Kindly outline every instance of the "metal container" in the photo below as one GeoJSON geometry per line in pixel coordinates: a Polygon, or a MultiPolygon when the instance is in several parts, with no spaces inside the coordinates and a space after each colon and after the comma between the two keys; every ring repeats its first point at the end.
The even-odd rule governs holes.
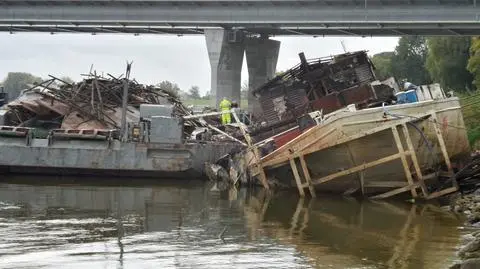
{"type": "Polygon", "coordinates": [[[175,108],[171,105],[166,105],[146,104],[141,104],[140,107],[140,117],[143,118],[149,118],[153,116],[157,116],[172,117],[174,114],[173,108],[175,108]]]}
{"type": "Polygon", "coordinates": [[[184,138],[183,129],[183,119],[179,118],[166,117],[162,116],[155,116],[151,118],[150,130],[149,141],[153,143],[160,143],[179,144],[183,143],[184,138]]]}

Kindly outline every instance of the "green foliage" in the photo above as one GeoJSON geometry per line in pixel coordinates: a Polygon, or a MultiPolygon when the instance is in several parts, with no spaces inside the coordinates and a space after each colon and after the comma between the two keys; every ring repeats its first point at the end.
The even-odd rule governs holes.
{"type": "Polygon", "coordinates": [[[211,93],[211,91],[208,91],[200,98],[206,100],[210,100],[212,96],[211,93]]]}
{"type": "Polygon", "coordinates": [[[188,96],[190,97],[188,98],[197,99],[201,99],[199,88],[198,86],[192,86],[189,90],[188,96]]]}
{"type": "Polygon", "coordinates": [[[470,53],[470,59],[469,57],[467,68],[469,72],[473,75],[473,82],[476,87],[477,90],[480,89],[480,38],[478,37],[474,37],[471,42],[470,53]]]}
{"type": "Polygon", "coordinates": [[[426,64],[427,69],[433,81],[440,83],[444,89],[448,90],[463,91],[470,89],[472,84],[473,77],[466,68],[469,56],[469,51],[471,40],[469,37],[427,37],[428,54],[426,64]]]}
{"type": "Polygon", "coordinates": [[[4,79],[3,84],[5,92],[7,92],[9,96],[8,99],[12,100],[19,96],[19,95],[22,90],[30,88],[31,85],[42,82],[42,78],[33,75],[29,73],[17,72],[9,72],[6,78],[4,79]]]}
{"type": "Polygon", "coordinates": [[[471,94],[461,94],[460,99],[462,107],[462,112],[466,129],[467,129],[467,133],[470,144],[473,148],[478,147],[478,142],[480,139],[480,91],[477,91],[471,94]]]}
{"type": "Polygon", "coordinates": [[[170,82],[165,80],[157,84],[156,86],[161,89],[178,98],[181,98],[181,91],[178,85],[175,83],[170,82]]]}
{"type": "Polygon", "coordinates": [[[377,79],[382,80],[386,79],[390,77],[394,76],[392,70],[392,57],[394,56],[394,52],[382,52],[372,56],[371,59],[373,63],[375,68],[375,72],[377,79]]]}
{"type": "Polygon", "coordinates": [[[75,82],[73,79],[67,76],[62,76],[64,77],[59,78],[65,82],[69,83],[71,84],[75,82]]]}
{"type": "Polygon", "coordinates": [[[391,63],[392,73],[394,74],[398,81],[407,80],[415,84],[419,85],[431,83],[430,77],[425,67],[427,52],[426,42],[424,37],[412,36],[401,37],[392,57],[391,63]]]}
{"type": "Polygon", "coordinates": [[[179,86],[175,83],[170,82],[165,80],[166,81],[163,81],[158,84],[157,83],[157,87],[161,88],[161,89],[166,91],[177,96],[180,94],[180,90],[179,86]]]}

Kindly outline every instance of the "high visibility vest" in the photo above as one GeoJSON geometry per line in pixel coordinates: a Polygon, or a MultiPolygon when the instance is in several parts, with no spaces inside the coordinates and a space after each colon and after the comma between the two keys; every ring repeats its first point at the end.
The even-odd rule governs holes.
{"type": "Polygon", "coordinates": [[[221,110],[230,110],[231,106],[231,102],[225,99],[221,101],[219,105],[221,110]]]}

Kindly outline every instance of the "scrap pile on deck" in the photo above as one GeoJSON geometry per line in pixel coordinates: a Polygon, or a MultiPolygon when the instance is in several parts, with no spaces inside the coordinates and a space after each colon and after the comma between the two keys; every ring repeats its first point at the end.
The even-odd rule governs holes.
{"type": "MultiPolygon", "coordinates": [[[[121,127],[123,91],[126,83],[128,88],[127,122],[138,122],[140,117],[139,108],[140,104],[160,104],[173,106],[173,116],[180,117],[192,114],[188,108],[184,105],[176,94],[154,86],[140,84],[134,80],[123,78],[117,78],[110,75],[108,79],[91,73],[79,83],[69,83],[52,76],[47,80],[24,91],[20,97],[7,105],[7,111],[2,125],[29,127],[49,130],[58,128],[65,129],[117,129],[121,127]]],[[[185,120],[185,125],[193,127],[204,125],[197,120],[185,120]]]]}
{"type": "Polygon", "coordinates": [[[359,108],[379,106],[383,102],[390,103],[394,98],[394,83],[384,82],[378,82],[373,71],[374,67],[365,50],[328,57],[307,60],[304,54],[300,52],[300,63],[292,68],[282,73],[260,87],[254,90],[253,94],[258,98],[262,112],[257,118],[257,122],[267,123],[252,130],[252,134],[258,141],[293,128],[286,137],[278,137],[276,143],[280,145],[300,133],[304,126],[303,116],[310,112],[321,111],[324,115],[354,103],[359,108]]]}
{"type": "Polygon", "coordinates": [[[262,111],[257,116],[258,125],[252,126],[250,132],[256,143],[243,153],[245,161],[237,163],[238,156],[234,156],[228,161],[222,161],[212,166],[210,178],[217,181],[224,181],[225,175],[229,173],[231,182],[245,182],[239,175],[246,174],[250,176],[246,181],[258,181],[267,189],[271,187],[297,187],[300,195],[305,195],[307,188],[312,197],[318,191],[348,195],[360,195],[380,199],[408,192],[415,198],[433,199],[458,190],[458,182],[454,179],[447,182],[439,181],[440,175],[452,176],[455,167],[461,167],[470,151],[458,98],[448,98],[438,84],[418,86],[415,90],[398,91],[398,86],[393,78],[381,82],[376,80],[373,66],[365,52],[361,51],[308,61],[300,54],[301,63],[264,84],[253,92],[258,99],[262,111]]]}

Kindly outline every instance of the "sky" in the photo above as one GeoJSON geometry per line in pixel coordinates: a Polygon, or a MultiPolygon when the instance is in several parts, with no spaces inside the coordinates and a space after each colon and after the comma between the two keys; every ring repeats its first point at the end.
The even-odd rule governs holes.
{"type": "MultiPolygon", "coordinates": [[[[0,33],[0,45],[2,57],[0,68],[0,79],[5,78],[8,72],[28,72],[45,79],[49,74],[60,77],[68,76],[76,80],[81,80],[81,74],[88,73],[91,67],[99,73],[119,75],[124,73],[127,61],[133,61],[131,77],[144,84],[154,84],[167,80],[177,83],[182,90],[187,91],[191,86],[195,85],[199,87],[202,95],[210,89],[210,67],[205,40],[204,36],[185,36],[143,35],[137,36],[121,34],[56,34],[52,35],[47,33],[0,33]]],[[[399,38],[392,37],[278,37],[273,39],[281,41],[280,52],[277,65],[277,70],[285,70],[299,63],[298,52],[304,52],[307,58],[316,58],[344,52],[340,41],[344,40],[347,51],[368,50],[370,55],[385,51],[393,51],[399,38]]],[[[245,57],[242,72],[242,81],[248,80],[248,74],[245,57]]]]}

